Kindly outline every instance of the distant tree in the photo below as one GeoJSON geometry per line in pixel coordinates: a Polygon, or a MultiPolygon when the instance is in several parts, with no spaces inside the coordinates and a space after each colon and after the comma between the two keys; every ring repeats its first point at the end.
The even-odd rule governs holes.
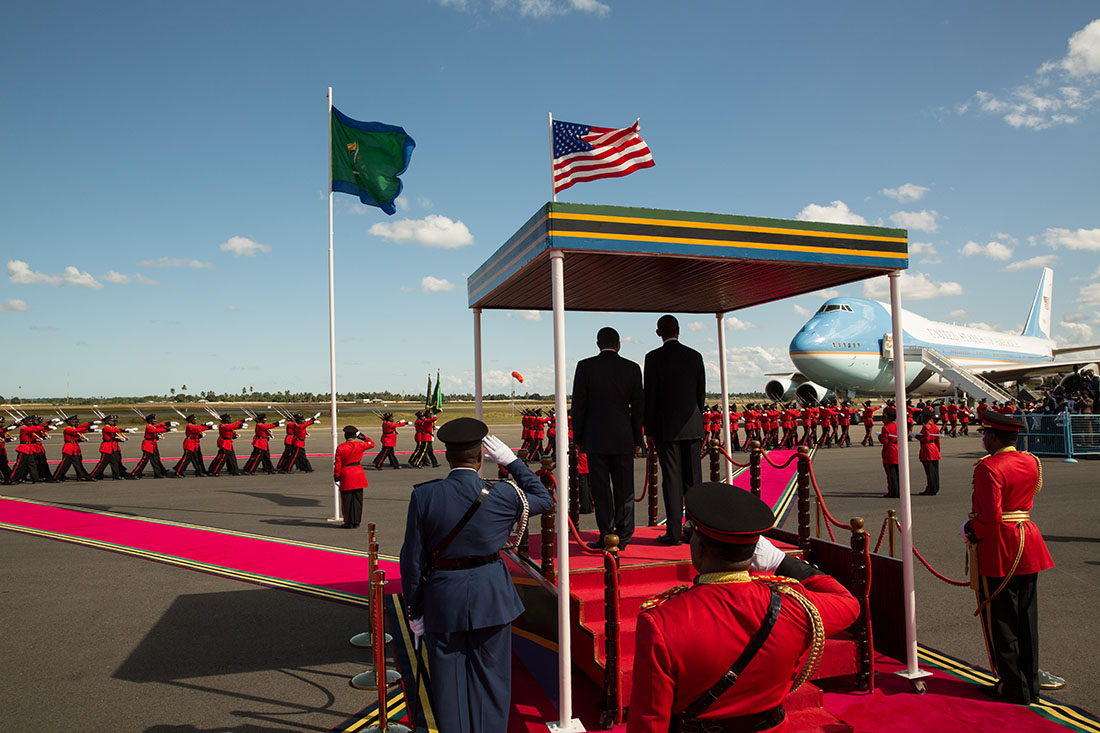
{"type": "Polygon", "coordinates": [[[187,388],[187,384],[183,384],[181,388],[181,391],[186,392],[187,388]]]}
{"type": "Polygon", "coordinates": [[[174,387],[170,389],[170,394],[173,398],[174,397],[176,393],[176,389],[174,387]]]}

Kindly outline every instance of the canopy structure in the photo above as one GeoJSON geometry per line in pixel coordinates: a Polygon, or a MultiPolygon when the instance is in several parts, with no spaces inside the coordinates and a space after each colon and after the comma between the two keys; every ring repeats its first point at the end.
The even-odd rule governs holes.
{"type": "MultiPolygon", "coordinates": [[[[881,275],[890,275],[894,352],[903,354],[899,275],[908,265],[907,230],[890,228],[749,217],[709,213],[549,202],[543,206],[468,278],[468,303],[474,314],[476,415],[482,416],[481,312],[485,309],[553,310],[556,414],[566,416],[565,310],[671,313],[712,313],[716,315],[723,414],[729,412],[724,317],[729,312],[881,275]]],[[[569,629],[569,573],[567,511],[557,512],[559,544],[559,721],[550,726],[556,730],[581,730],[572,716],[569,629]]],[[[916,667],[915,608],[912,580],[908,452],[899,450],[900,489],[910,654],[908,676],[924,676],[916,667]]],[[[904,363],[895,362],[896,404],[905,405],[904,363]]],[[[568,454],[568,430],[556,432],[557,456],[568,454]]],[[[557,486],[567,486],[567,468],[563,460],[556,467],[557,486]]],[[[906,420],[898,420],[899,445],[906,445],[906,420]]],[[[724,421],[723,433],[728,445],[728,422],[724,421]]]]}

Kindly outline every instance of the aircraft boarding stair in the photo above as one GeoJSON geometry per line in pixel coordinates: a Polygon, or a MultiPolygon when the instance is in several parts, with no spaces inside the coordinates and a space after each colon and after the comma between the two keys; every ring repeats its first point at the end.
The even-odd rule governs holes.
{"type": "Polygon", "coordinates": [[[906,361],[915,361],[919,359],[924,366],[922,374],[918,376],[911,388],[926,381],[934,372],[968,395],[979,400],[983,398],[991,402],[1007,403],[1014,399],[1009,393],[980,376],[957,365],[949,358],[933,349],[925,347],[908,347],[904,348],[906,361]]]}

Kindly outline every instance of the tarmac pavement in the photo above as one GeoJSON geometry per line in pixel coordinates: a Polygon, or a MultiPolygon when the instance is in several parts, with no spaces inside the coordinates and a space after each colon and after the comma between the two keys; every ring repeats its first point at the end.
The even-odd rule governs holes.
{"type": "MultiPolygon", "coordinates": [[[[372,695],[349,688],[346,680],[369,664],[368,653],[348,646],[347,639],[366,627],[364,610],[112,553],[11,532],[0,532],[0,658],[5,662],[0,694],[4,730],[193,732],[329,730],[366,705],[372,695]]],[[[366,550],[365,522],[376,522],[382,553],[397,556],[402,542],[409,491],[415,483],[445,476],[446,468],[373,471],[369,454],[363,527],[348,531],[326,520],[334,513],[330,458],[314,457],[312,474],[200,478],[48,484],[2,487],[5,494],[361,550],[366,550]]],[[[1039,576],[1041,665],[1069,683],[1054,698],[1100,712],[1095,621],[1100,602],[1100,480],[1100,461],[1065,462],[1044,458],[1044,485],[1032,515],[1045,536],[1057,566],[1039,576]]],[[[916,548],[942,574],[962,580],[964,551],[958,528],[969,512],[972,466],[982,453],[976,436],[944,440],[939,496],[912,496],[916,548]]],[[[897,501],[882,498],[886,484],[877,449],[856,447],[820,450],[814,468],[830,511],[841,521],[860,515],[875,541],[887,509],[897,507],[897,501]]],[[[916,570],[918,641],[979,665],[988,666],[972,592],[944,584],[917,563],[916,570]]],[[[915,442],[911,446],[914,495],[925,488],[915,442]]],[[[331,446],[325,433],[310,438],[308,452],[325,454],[331,446]]],[[[493,428],[510,445],[519,445],[519,427],[512,425],[493,428]]],[[[397,450],[412,450],[411,431],[403,431],[397,450]]],[[[123,445],[127,458],[139,454],[138,439],[123,445]]],[[[641,489],[644,461],[636,461],[636,487],[641,489]]],[[[645,523],[645,502],[636,504],[638,524],[645,523]]],[[[593,515],[583,515],[581,529],[594,529],[593,515]]],[[[165,455],[176,455],[179,443],[168,439],[165,455]]],[[[46,451],[54,459],[61,446],[50,443],[46,451]]],[[[94,444],[89,444],[86,465],[93,464],[94,444]]],[[[247,453],[247,441],[237,440],[238,453],[247,453]]]]}

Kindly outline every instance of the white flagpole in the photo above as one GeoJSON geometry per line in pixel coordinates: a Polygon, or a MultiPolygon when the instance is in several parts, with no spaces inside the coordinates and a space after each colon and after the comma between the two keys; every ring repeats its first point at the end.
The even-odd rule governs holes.
{"type": "MultiPolygon", "coordinates": [[[[333,249],[333,203],[332,180],[332,135],[331,131],[332,109],[332,87],[330,86],[327,93],[328,111],[326,124],[328,131],[328,167],[326,173],[328,191],[328,258],[330,337],[330,378],[331,396],[330,407],[332,454],[335,459],[337,443],[336,373],[335,358],[334,258],[333,249]]],[[[339,486],[334,482],[334,505],[333,516],[327,521],[334,522],[343,522],[339,486]]]]}
{"type": "Polygon", "coordinates": [[[554,156],[553,131],[553,120],[552,113],[548,112],[549,130],[549,136],[551,168],[551,179],[552,201],[556,203],[556,192],[554,182],[554,170],[553,166],[554,156]]]}

